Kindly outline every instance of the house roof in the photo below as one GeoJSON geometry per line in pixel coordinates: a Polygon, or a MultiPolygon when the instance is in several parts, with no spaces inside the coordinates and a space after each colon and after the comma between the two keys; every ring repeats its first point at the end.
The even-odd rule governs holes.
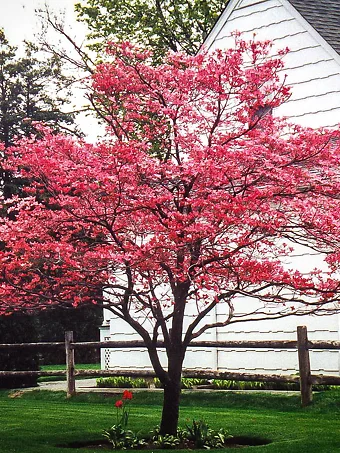
{"type": "MultiPolygon", "coordinates": [[[[340,55],[340,0],[286,0],[319,34],[334,50],[336,52],[340,55]]],[[[221,20],[225,11],[232,6],[233,0],[227,0],[225,9],[221,14],[206,39],[208,42],[216,26],[217,27],[223,25],[221,20]]]]}
{"type": "Polygon", "coordinates": [[[336,52],[340,54],[340,0],[288,0],[303,17],[333,48],[336,52]]]}

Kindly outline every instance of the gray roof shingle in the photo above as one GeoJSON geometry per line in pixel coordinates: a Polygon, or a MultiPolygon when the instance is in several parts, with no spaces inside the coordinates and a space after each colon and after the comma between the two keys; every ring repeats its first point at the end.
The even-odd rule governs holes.
{"type": "Polygon", "coordinates": [[[290,2],[295,8],[314,29],[333,47],[336,52],[340,54],[340,0],[289,0],[290,2]]]}

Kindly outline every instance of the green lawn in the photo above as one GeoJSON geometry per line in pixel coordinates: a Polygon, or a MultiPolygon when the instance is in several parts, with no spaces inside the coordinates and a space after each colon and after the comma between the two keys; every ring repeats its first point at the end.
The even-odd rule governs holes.
{"type": "MultiPolygon", "coordinates": [[[[57,365],[44,365],[40,367],[42,371],[55,371],[66,370],[66,364],[59,364],[57,365]]],[[[100,364],[98,363],[96,364],[76,364],[75,368],[79,370],[100,370],[100,364]]],[[[65,377],[61,376],[46,376],[38,378],[38,382],[46,382],[61,381],[66,380],[66,375],[65,377]]],[[[75,378],[78,379],[84,379],[87,377],[78,377],[80,378],[75,378]]]]}
{"type": "MultiPolygon", "coordinates": [[[[83,370],[89,370],[87,369],[94,370],[99,370],[100,368],[100,364],[98,363],[95,363],[91,364],[76,364],[75,367],[76,369],[83,370]]],[[[45,365],[41,366],[41,370],[47,371],[60,370],[65,370],[66,368],[66,364],[61,364],[59,365],[45,365]]]]}
{"type": "MultiPolygon", "coordinates": [[[[272,443],[264,446],[250,447],[243,450],[248,452],[288,453],[331,453],[340,452],[340,390],[334,390],[315,395],[313,405],[305,409],[299,408],[299,396],[275,395],[264,393],[248,393],[214,392],[206,393],[192,392],[183,394],[181,409],[181,424],[184,425],[186,421],[203,418],[214,428],[225,427],[234,435],[256,436],[271,439],[272,443]]],[[[117,395],[81,394],[67,401],[63,392],[53,392],[39,391],[19,393],[17,397],[10,397],[7,391],[0,391],[0,453],[67,453],[76,452],[93,453],[101,451],[95,448],[87,450],[62,448],[55,446],[66,442],[100,439],[102,430],[114,423],[115,413],[114,403],[120,393],[117,389],[117,395]]],[[[160,421],[162,393],[148,392],[135,392],[131,407],[130,428],[147,432],[160,421]]],[[[228,453],[239,452],[239,449],[229,448],[228,453]]]]}

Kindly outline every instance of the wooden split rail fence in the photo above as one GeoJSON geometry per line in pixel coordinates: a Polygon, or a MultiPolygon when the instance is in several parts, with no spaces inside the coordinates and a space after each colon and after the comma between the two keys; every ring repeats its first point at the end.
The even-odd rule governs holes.
{"type": "MultiPolygon", "coordinates": [[[[313,349],[334,350],[340,350],[340,341],[309,341],[306,326],[298,326],[297,331],[297,340],[277,341],[220,341],[216,342],[208,341],[198,341],[191,343],[190,347],[222,348],[287,349],[296,349],[298,353],[299,365],[299,375],[277,375],[225,372],[210,370],[185,369],[182,373],[183,377],[191,378],[218,379],[246,381],[274,382],[289,383],[300,383],[301,400],[302,406],[306,406],[312,402],[312,385],[320,384],[325,385],[340,385],[340,376],[316,375],[311,374],[309,354],[309,350],[313,349]]],[[[143,377],[155,377],[154,373],[149,370],[120,369],[116,370],[75,370],[75,364],[74,353],[75,349],[92,348],[140,348],[145,346],[144,341],[123,341],[117,342],[113,341],[97,342],[73,342],[73,332],[65,332],[65,342],[23,343],[19,344],[0,344],[0,350],[31,349],[41,350],[55,348],[64,348],[66,353],[66,370],[42,371],[0,371],[0,376],[67,376],[67,393],[69,397],[76,393],[75,382],[75,376],[81,376],[85,377],[112,376],[143,377]]],[[[165,344],[158,342],[157,347],[162,348],[165,344]]]]}

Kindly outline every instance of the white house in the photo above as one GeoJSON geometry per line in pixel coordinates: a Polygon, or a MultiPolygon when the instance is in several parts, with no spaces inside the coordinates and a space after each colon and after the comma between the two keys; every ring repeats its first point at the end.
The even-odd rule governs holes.
{"type": "MultiPolygon", "coordinates": [[[[323,126],[332,127],[340,124],[340,0],[230,0],[205,42],[204,47],[210,50],[232,46],[231,32],[240,31],[243,37],[252,38],[255,33],[258,40],[271,40],[273,44],[273,54],[277,49],[290,48],[285,58],[285,73],[287,82],[292,88],[292,96],[285,104],[276,109],[274,115],[287,116],[292,121],[304,126],[317,127],[323,126]]],[[[310,340],[340,340],[340,315],[321,316],[290,317],[273,321],[259,321],[234,324],[223,329],[213,329],[205,333],[201,340],[220,340],[295,339],[297,325],[307,325],[310,340]]],[[[261,373],[295,373],[298,369],[298,361],[296,352],[292,350],[258,350],[213,350],[193,349],[187,355],[184,366],[189,368],[261,373]]],[[[102,351],[102,368],[151,368],[146,352],[142,350],[117,350],[107,349],[102,351]]],[[[312,373],[340,375],[340,351],[311,351],[311,363],[312,373]]],[[[139,338],[126,323],[111,317],[110,312],[105,312],[103,325],[101,329],[101,340],[134,340],[139,338]]],[[[309,265],[312,260],[317,260],[317,256],[311,257],[302,256],[294,258],[300,269],[309,265]]],[[[223,314],[223,304],[210,315],[218,320],[223,314]]]]}
{"type": "Polygon", "coordinates": [[[230,47],[231,42],[230,34],[236,30],[242,33],[242,37],[251,39],[255,33],[258,40],[271,40],[274,45],[273,51],[288,47],[289,52],[285,59],[285,67],[284,71],[287,75],[287,82],[292,88],[292,95],[289,101],[277,110],[277,115],[288,116],[291,120],[304,126],[314,127],[325,126],[336,126],[340,121],[340,0],[335,0],[230,0],[225,9],[203,45],[208,49],[230,47]]]}

